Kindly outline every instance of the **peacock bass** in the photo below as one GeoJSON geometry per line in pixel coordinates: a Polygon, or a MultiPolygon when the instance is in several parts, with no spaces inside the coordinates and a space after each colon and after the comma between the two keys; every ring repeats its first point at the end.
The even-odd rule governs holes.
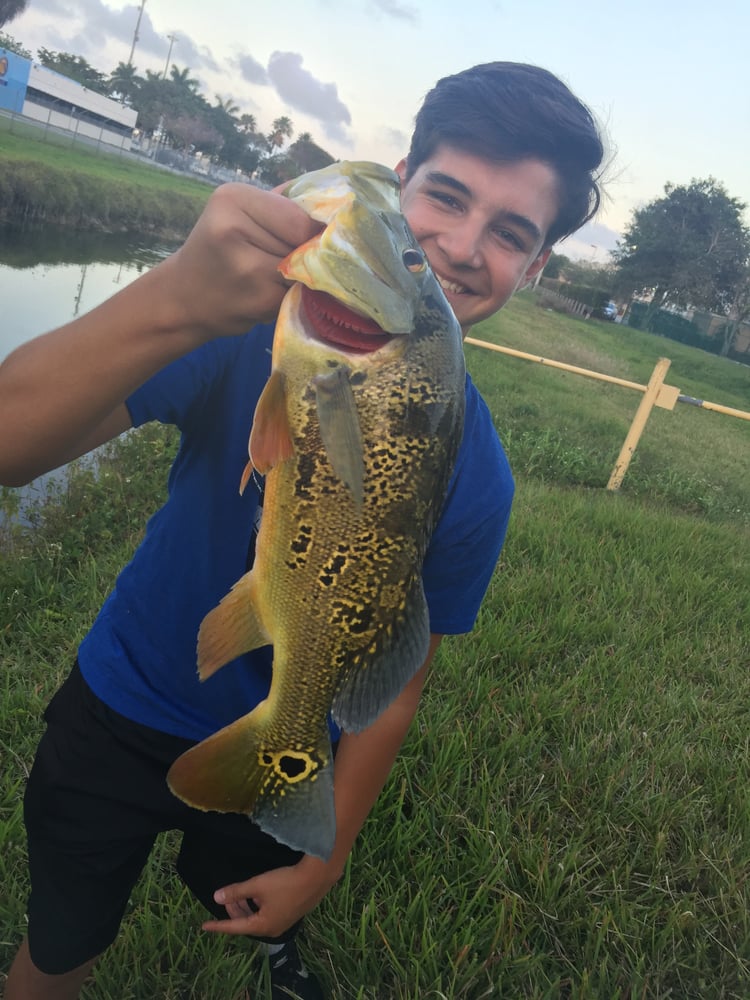
{"type": "Polygon", "coordinates": [[[462,434],[465,392],[465,371],[460,327],[399,207],[399,181],[395,172],[373,163],[338,163],[294,180],[284,192],[326,228],[286,257],[279,269],[293,283],[284,298],[274,333],[272,371],[254,414],[243,486],[253,469],[266,476],[265,498],[254,566],[203,621],[198,638],[198,671],[202,680],[242,653],[272,643],[273,677],[268,697],[251,712],[181,755],[167,777],[173,793],[198,809],[246,813],[277,841],[327,860],[335,840],[332,755],[327,718],[329,714],[344,731],[358,732],[374,722],[426,660],[430,628],[421,575],[424,556],[443,503],[462,434]]]}

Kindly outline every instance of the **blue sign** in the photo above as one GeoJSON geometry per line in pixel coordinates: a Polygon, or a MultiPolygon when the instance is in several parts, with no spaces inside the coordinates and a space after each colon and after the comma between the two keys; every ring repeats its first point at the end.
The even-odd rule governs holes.
{"type": "Polygon", "coordinates": [[[5,49],[0,48],[0,108],[7,109],[18,113],[22,112],[31,68],[31,61],[5,49]]]}

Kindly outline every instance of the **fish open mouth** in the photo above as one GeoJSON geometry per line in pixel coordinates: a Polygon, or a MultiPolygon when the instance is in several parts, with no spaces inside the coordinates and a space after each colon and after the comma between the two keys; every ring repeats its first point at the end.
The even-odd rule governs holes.
{"type": "Polygon", "coordinates": [[[303,285],[301,297],[302,307],[310,328],[319,339],[347,350],[367,353],[375,351],[382,347],[393,338],[371,319],[351,310],[328,293],[311,289],[303,285]]]}

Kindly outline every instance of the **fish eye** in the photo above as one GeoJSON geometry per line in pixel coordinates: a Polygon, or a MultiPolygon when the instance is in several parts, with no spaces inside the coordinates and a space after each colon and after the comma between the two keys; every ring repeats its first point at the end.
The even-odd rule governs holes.
{"type": "Polygon", "coordinates": [[[418,273],[425,269],[426,264],[424,254],[419,250],[410,246],[402,252],[402,260],[404,265],[411,273],[418,273]]]}

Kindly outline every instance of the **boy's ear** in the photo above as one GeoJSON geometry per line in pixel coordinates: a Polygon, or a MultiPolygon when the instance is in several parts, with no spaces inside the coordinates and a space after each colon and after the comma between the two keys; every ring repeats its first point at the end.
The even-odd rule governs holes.
{"type": "Polygon", "coordinates": [[[531,264],[527,270],[525,276],[525,283],[527,284],[535,278],[547,263],[551,253],[551,248],[548,248],[540,253],[531,264]]]}
{"type": "Polygon", "coordinates": [[[406,158],[402,158],[397,164],[394,169],[400,178],[402,189],[405,182],[406,173],[407,165],[406,158]]]}

